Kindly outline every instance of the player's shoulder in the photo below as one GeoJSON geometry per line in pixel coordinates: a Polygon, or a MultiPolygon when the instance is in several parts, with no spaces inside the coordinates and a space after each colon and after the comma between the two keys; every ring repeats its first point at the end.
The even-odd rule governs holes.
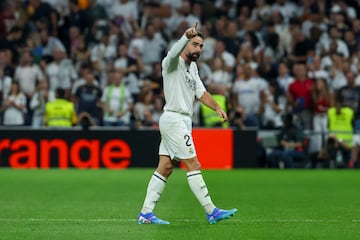
{"type": "Polygon", "coordinates": [[[180,56],[175,59],[170,57],[167,54],[162,61],[161,65],[164,73],[171,73],[178,69],[180,62],[180,56]]]}

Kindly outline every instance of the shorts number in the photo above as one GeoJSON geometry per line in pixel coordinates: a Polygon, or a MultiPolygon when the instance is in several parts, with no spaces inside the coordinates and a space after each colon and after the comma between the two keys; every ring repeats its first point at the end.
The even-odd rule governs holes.
{"type": "Polygon", "coordinates": [[[185,135],[184,138],[186,140],[185,144],[186,142],[186,146],[191,146],[190,139],[192,138],[188,135],[185,135]]]}

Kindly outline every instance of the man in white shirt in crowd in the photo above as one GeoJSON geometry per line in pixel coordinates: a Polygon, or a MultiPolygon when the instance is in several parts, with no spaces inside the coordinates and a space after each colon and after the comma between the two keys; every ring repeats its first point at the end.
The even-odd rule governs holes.
{"type": "Polygon", "coordinates": [[[129,126],[130,123],[131,111],[133,107],[133,100],[131,95],[129,91],[126,86],[122,83],[123,75],[120,71],[116,71],[111,74],[113,75],[111,84],[105,88],[101,98],[101,103],[103,110],[103,118],[104,126],[129,126]]]}

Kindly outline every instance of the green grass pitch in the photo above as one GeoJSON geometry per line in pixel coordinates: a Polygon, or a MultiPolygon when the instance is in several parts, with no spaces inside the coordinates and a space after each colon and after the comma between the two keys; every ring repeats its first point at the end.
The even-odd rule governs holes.
{"type": "Polygon", "coordinates": [[[138,239],[150,240],[155,239],[200,239],[247,239],[302,239],[324,239],[329,240],[360,239],[360,171],[346,170],[230,170],[226,171],[214,170],[202,171],[212,197],[216,205],[222,208],[238,208],[239,212],[232,218],[214,225],[208,225],[203,210],[189,189],[184,170],[176,169],[169,180],[155,211],[158,216],[172,223],[168,225],[138,225],[135,220],[143,201],[148,181],[154,169],[100,170],[22,170],[0,169],[0,240],[33,239],[59,240],[68,239],[74,240],[123,239],[127,240],[138,239]]]}

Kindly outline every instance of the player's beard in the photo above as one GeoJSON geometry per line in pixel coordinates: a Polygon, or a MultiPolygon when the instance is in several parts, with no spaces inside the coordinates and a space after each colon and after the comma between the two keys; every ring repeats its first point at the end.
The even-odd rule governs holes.
{"type": "Polygon", "coordinates": [[[186,54],[186,56],[189,60],[194,61],[194,62],[198,60],[200,56],[200,53],[190,53],[190,52],[186,54]]]}

